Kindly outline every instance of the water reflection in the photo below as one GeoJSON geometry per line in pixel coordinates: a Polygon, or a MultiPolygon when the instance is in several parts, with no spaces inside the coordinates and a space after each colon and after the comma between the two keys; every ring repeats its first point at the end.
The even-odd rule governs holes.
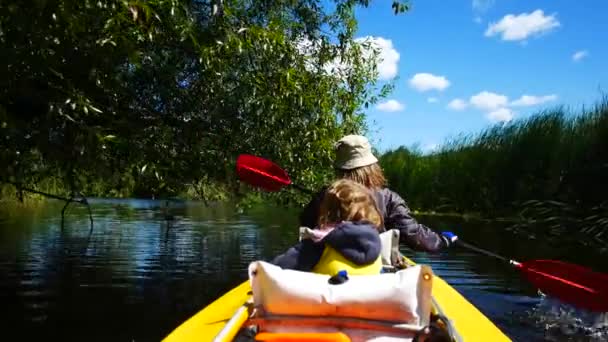
{"type": "MultiPolygon", "coordinates": [[[[45,338],[69,340],[158,341],[181,322],[222,294],[245,279],[247,265],[254,260],[268,260],[293,244],[297,236],[296,211],[258,207],[242,215],[229,204],[218,204],[208,208],[199,202],[171,201],[167,210],[165,201],[96,199],[91,200],[95,224],[93,232],[89,230],[88,211],[82,206],[69,207],[64,231],[60,226],[61,203],[50,203],[37,209],[0,214],[0,300],[3,304],[0,315],[8,331],[16,333],[24,339],[45,338]],[[166,220],[168,212],[173,220],[166,220]]],[[[456,249],[437,255],[411,252],[404,248],[405,254],[420,262],[430,264],[436,273],[458,289],[516,341],[544,340],[548,317],[538,315],[541,298],[515,271],[502,263],[487,257],[456,249]]],[[[451,229],[469,241],[510,256],[534,258],[534,253],[558,253],[541,246],[533,249],[496,228],[462,221],[421,218],[423,222],[437,229],[451,229]]]]}

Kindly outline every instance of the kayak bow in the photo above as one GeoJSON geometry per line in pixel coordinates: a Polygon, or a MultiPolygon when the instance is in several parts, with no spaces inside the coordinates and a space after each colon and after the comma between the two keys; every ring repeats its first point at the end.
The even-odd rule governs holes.
{"type": "MultiPolygon", "coordinates": [[[[246,324],[249,318],[248,301],[252,299],[250,281],[244,281],[204,308],[179,326],[165,338],[163,342],[220,341],[232,341],[246,324]]],[[[435,274],[432,285],[432,292],[433,312],[447,318],[452,335],[454,341],[491,341],[498,342],[510,340],[494,323],[451,286],[435,274]]],[[[407,264],[411,266],[417,265],[411,260],[404,257],[407,264]]]]}

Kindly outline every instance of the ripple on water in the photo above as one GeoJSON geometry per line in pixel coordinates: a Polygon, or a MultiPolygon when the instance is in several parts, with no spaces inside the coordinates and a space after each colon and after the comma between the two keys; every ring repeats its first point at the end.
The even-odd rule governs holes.
{"type": "MultiPolygon", "coordinates": [[[[286,250],[297,241],[296,219],[291,223],[281,211],[261,212],[255,215],[219,213],[195,204],[171,203],[171,210],[176,220],[166,221],[161,209],[165,201],[127,200],[96,200],[91,201],[94,218],[94,229],[90,231],[87,208],[79,206],[71,207],[64,231],[60,227],[61,202],[45,216],[0,222],[0,306],[13,324],[8,327],[17,332],[39,330],[52,331],[58,338],[83,340],[93,336],[106,340],[116,340],[117,331],[133,340],[160,340],[172,329],[203,307],[247,278],[247,265],[258,258],[266,260],[286,250]],[[11,234],[17,230],[29,232],[25,234],[11,234]],[[151,320],[163,324],[150,324],[151,320]],[[73,322],[78,322],[76,331],[73,322]]],[[[412,253],[412,260],[430,265],[436,274],[452,285],[515,341],[560,340],[599,341],[607,336],[600,325],[593,331],[593,324],[575,314],[553,311],[511,271],[491,259],[460,249],[438,254],[412,253]]]]}

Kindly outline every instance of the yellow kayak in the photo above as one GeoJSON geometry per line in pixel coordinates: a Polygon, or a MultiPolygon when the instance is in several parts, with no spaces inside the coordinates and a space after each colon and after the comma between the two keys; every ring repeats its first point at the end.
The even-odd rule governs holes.
{"type": "MultiPolygon", "coordinates": [[[[204,308],[179,326],[164,339],[165,342],[216,341],[232,341],[236,338],[241,336],[246,327],[255,325],[256,321],[252,317],[251,312],[252,288],[249,281],[245,281],[228,292],[204,308]]],[[[452,341],[512,341],[502,331],[457,291],[438,276],[433,275],[431,289],[432,306],[431,311],[436,317],[441,317],[441,326],[448,331],[452,341]]],[[[315,335],[302,335],[295,339],[293,334],[278,334],[276,339],[269,335],[258,334],[254,340],[277,341],[293,341],[297,340],[318,341],[351,341],[341,333],[320,333],[315,335]]],[[[409,259],[404,257],[408,267],[415,267],[415,263],[409,259]]],[[[323,318],[316,319],[331,323],[331,319],[323,318]]],[[[370,326],[365,329],[374,329],[370,326]]]]}

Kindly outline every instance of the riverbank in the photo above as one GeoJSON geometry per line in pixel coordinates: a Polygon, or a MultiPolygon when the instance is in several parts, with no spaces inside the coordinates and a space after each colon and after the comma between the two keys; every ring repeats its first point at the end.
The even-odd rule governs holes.
{"type": "Polygon", "coordinates": [[[466,213],[484,213],[478,216],[494,219],[507,218],[516,220],[511,229],[527,233],[538,239],[553,238],[583,239],[585,245],[602,248],[608,244],[608,155],[608,98],[604,97],[592,107],[576,111],[568,110],[563,107],[549,108],[538,112],[527,118],[493,126],[476,134],[456,138],[445,143],[432,153],[424,154],[417,150],[403,147],[384,153],[379,160],[386,174],[390,187],[402,194],[406,194],[408,203],[421,212],[452,213],[471,215],[466,213]]]}
{"type": "MultiPolygon", "coordinates": [[[[207,184],[186,186],[185,189],[177,193],[160,193],[156,194],[152,193],[145,196],[139,196],[128,189],[101,189],[103,186],[93,186],[97,191],[88,192],[86,191],[81,192],[78,196],[90,198],[130,198],[161,199],[197,200],[210,201],[224,201],[231,198],[231,192],[226,186],[218,183],[209,183],[207,184]]],[[[42,182],[36,187],[25,186],[20,188],[12,184],[0,183],[0,203],[25,203],[34,204],[49,198],[56,197],[70,198],[70,191],[59,182],[54,181],[52,186],[48,186],[48,182],[42,182]],[[35,191],[27,191],[31,189],[35,191]]]]}
{"type": "MultiPolygon", "coordinates": [[[[144,200],[166,200],[170,201],[177,200],[182,201],[187,200],[196,201],[200,200],[206,203],[219,201],[226,202],[236,202],[238,207],[243,208],[250,208],[262,205],[268,201],[272,202],[274,198],[269,198],[267,193],[252,191],[237,194],[231,193],[225,189],[217,189],[217,187],[208,187],[213,188],[214,198],[207,198],[201,197],[201,192],[199,192],[192,187],[178,196],[170,196],[166,197],[158,196],[143,197],[129,196],[108,196],[103,193],[90,195],[85,197],[90,199],[99,198],[110,198],[119,199],[136,198],[144,200]]],[[[17,207],[37,206],[41,205],[52,196],[61,196],[65,197],[70,195],[65,191],[58,191],[57,187],[53,188],[54,193],[48,191],[52,190],[37,190],[48,194],[47,196],[41,194],[24,191],[20,195],[18,188],[13,185],[5,184],[0,187],[0,203],[17,207]]],[[[468,213],[446,212],[431,210],[422,210],[412,209],[412,214],[416,216],[432,216],[439,217],[458,218],[466,220],[504,222],[516,221],[516,217],[510,218],[496,218],[484,217],[481,213],[473,212],[468,213]]],[[[289,202],[283,202],[291,209],[296,209],[300,207],[289,202]]],[[[208,190],[204,193],[212,192],[208,190]]]]}
{"type": "MultiPolygon", "coordinates": [[[[529,202],[526,210],[516,215],[494,217],[475,212],[455,212],[428,210],[419,210],[412,206],[412,216],[419,220],[428,218],[432,220],[441,219],[451,219],[478,224],[494,224],[497,230],[506,230],[527,240],[538,240],[552,245],[571,244],[593,249],[602,254],[608,253],[608,248],[600,236],[594,239],[589,236],[598,229],[593,220],[602,220],[603,216],[602,207],[594,207],[587,211],[575,210],[558,202],[552,201],[535,203],[529,202]],[[585,227],[580,231],[576,231],[572,227],[585,227]]],[[[279,204],[285,210],[297,212],[301,207],[293,202],[285,199],[281,200],[281,193],[270,194],[262,192],[250,191],[236,194],[225,191],[216,195],[214,199],[200,199],[196,194],[185,197],[149,198],[137,198],[137,200],[157,200],[162,202],[165,207],[170,208],[173,203],[187,201],[201,201],[204,205],[209,206],[213,203],[231,203],[241,211],[250,209],[254,211],[269,204],[279,204]]],[[[49,199],[41,195],[24,192],[22,201],[15,194],[17,190],[14,186],[5,186],[2,191],[5,197],[0,197],[0,203],[4,213],[25,209],[30,210],[44,206],[49,199]],[[13,194],[9,198],[6,193],[13,194]]],[[[87,196],[88,200],[132,199],[132,196],[123,197],[87,196]]]]}
{"type": "MultiPolygon", "coordinates": [[[[586,247],[608,252],[608,160],[608,99],[604,98],[592,108],[572,113],[560,107],[541,111],[528,118],[494,126],[477,134],[449,141],[433,153],[425,154],[403,147],[379,155],[380,163],[385,172],[389,187],[403,196],[416,215],[434,215],[440,217],[459,217],[469,220],[510,223],[506,229],[543,241],[565,239],[579,242],[586,247]]],[[[309,200],[308,196],[289,188],[275,193],[256,191],[249,186],[241,183],[228,167],[232,159],[224,161],[226,174],[216,180],[206,176],[188,184],[174,176],[170,179],[155,174],[151,176],[145,167],[112,179],[83,178],[77,183],[82,195],[87,197],[138,198],[201,200],[205,202],[218,201],[236,201],[244,208],[266,202],[278,203],[285,206],[302,206],[309,200]]],[[[28,187],[51,194],[69,197],[68,188],[58,176],[40,180],[28,187]]],[[[331,178],[331,167],[322,167],[301,177],[293,176],[294,182],[316,188],[331,178]]],[[[0,201],[25,199],[29,202],[40,200],[41,196],[21,193],[13,185],[0,185],[0,201]]],[[[278,161],[289,170],[302,171],[296,167],[289,168],[278,161]]]]}

